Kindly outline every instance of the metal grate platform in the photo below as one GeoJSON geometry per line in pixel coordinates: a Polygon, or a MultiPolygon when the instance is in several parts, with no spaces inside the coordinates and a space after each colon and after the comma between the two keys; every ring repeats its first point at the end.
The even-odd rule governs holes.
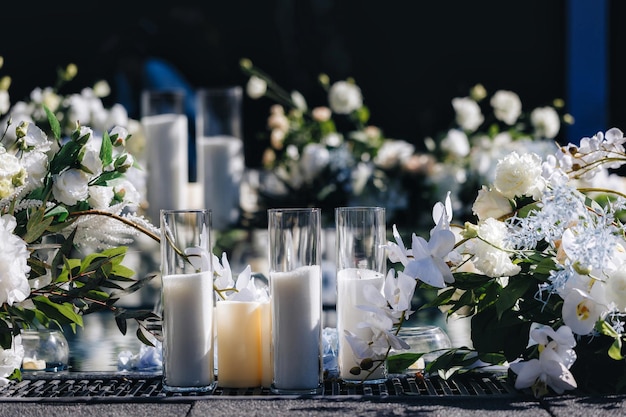
{"type": "MultiPolygon", "coordinates": [[[[25,375],[23,380],[0,388],[0,401],[86,401],[101,400],[105,401],[166,400],[185,400],[218,397],[266,397],[277,396],[267,388],[233,389],[217,386],[213,392],[176,394],[164,392],[160,375],[122,374],[87,374],[67,373],[65,374],[53,374],[25,375]]],[[[464,374],[445,380],[435,377],[422,378],[418,376],[405,376],[389,378],[386,383],[374,385],[348,384],[338,380],[329,380],[325,382],[323,396],[376,396],[380,397],[407,396],[440,397],[512,396],[521,395],[501,377],[493,374],[464,374]]]]}

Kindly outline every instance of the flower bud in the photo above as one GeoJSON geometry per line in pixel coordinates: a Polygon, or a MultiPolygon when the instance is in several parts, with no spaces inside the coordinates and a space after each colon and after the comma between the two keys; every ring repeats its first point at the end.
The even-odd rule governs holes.
{"type": "Polygon", "coordinates": [[[465,226],[463,231],[461,233],[462,237],[467,239],[474,238],[478,236],[478,230],[479,230],[477,226],[469,222],[466,222],[464,226],[465,226]]]}

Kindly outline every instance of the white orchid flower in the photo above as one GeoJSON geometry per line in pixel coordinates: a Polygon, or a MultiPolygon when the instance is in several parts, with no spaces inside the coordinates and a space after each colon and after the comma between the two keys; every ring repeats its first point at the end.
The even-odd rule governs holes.
{"type": "Polygon", "coordinates": [[[532,387],[535,397],[541,397],[547,393],[547,387],[552,388],[556,393],[561,394],[566,390],[576,389],[577,384],[573,376],[566,365],[563,363],[563,359],[556,350],[550,348],[546,348],[541,351],[539,359],[535,359],[513,363],[509,366],[518,375],[515,384],[515,389],[522,389],[532,387]]]}
{"type": "Polygon", "coordinates": [[[405,265],[404,273],[411,277],[418,279],[436,288],[444,288],[447,282],[449,283],[454,282],[453,274],[444,259],[454,248],[455,242],[455,235],[449,230],[442,229],[434,232],[428,242],[423,238],[414,234],[411,251],[414,258],[405,265]]]}
{"type": "Polygon", "coordinates": [[[596,323],[600,318],[606,307],[597,302],[591,295],[577,288],[573,288],[564,299],[562,310],[562,314],[564,323],[571,328],[573,332],[579,335],[586,335],[591,333],[596,323]]]}
{"type": "Polygon", "coordinates": [[[395,275],[395,270],[391,268],[387,275],[383,289],[386,301],[393,311],[394,317],[399,318],[404,314],[404,316],[407,320],[413,312],[410,309],[413,296],[416,285],[416,280],[403,272],[399,272],[397,278],[395,275]]]}

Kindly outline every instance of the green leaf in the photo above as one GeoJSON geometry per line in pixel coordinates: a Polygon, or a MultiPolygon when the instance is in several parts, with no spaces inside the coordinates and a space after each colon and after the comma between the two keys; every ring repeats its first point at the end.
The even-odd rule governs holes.
{"type": "Polygon", "coordinates": [[[46,114],[51,130],[55,138],[55,139],[59,140],[61,137],[61,129],[60,124],[58,120],[54,114],[48,107],[44,105],[44,110],[46,114]]]}
{"type": "Polygon", "coordinates": [[[102,162],[103,166],[108,166],[113,160],[112,156],[113,150],[112,144],[109,135],[107,131],[104,131],[103,136],[102,142],[99,155],[102,162]]]}
{"type": "Polygon", "coordinates": [[[136,334],[137,338],[143,343],[148,346],[154,347],[154,344],[148,339],[147,339],[140,326],[140,328],[137,329],[136,334]]]}
{"type": "Polygon", "coordinates": [[[126,335],[127,331],[127,322],[125,318],[118,316],[116,316],[115,319],[116,324],[122,335],[126,335]]]}
{"type": "Polygon", "coordinates": [[[387,358],[387,369],[389,373],[400,373],[404,372],[407,368],[415,363],[418,359],[424,355],[424,353],[400,353],[402,354],[392,355],[387,358]]]}
{"type": "Polygon", "coordinates": [[[501,319],[504,312],[511,309],[525,294],[531,287],[536,287],[537,285],[534,279],[527,276],[514,276],[509,279],[508,285],[501,290],[498,298],[495,304],[498,320],[501,319]]]}
{"type": "Polygon", "coordinates": [[[53,222],[54,218],[50,217],[48,218],[44,218],[44,212],[40,210],[36,210],[32,215],[29,220],[27,224],[27,230],[25,234],[22,238],[27,243],[31,243],[39,239],[46,231],[49,225],[53,222]]]}
{"type": "Polygon", "coordinates": [[[32,298],[32,300],[36,307],[50,318],[58,321],[61,323],[75,323],[82,327],[83,325],[83,319],[81,315],[77,314],[74,310],[74,306],[70,303],[65,303],[59,304],[52,301],[47,297],[41,296],[36,296],[32,298]]]}
{"type": "Polygon", "coordinates": [[[624,359],[623,355],[621,353],[622,346],[622,342],[621,338],[617,337],[611,345],[608,351],[608,356],[615,360],[620,360],[624,359]]]}

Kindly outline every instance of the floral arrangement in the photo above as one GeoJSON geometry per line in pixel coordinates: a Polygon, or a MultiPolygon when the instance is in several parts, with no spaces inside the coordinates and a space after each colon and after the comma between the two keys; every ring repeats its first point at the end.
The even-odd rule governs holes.
{"type": "MultiPolygon", "coordinates": [[[[431,231],[429,242],[413,233],[411,248],[407,248],[394,226],[395,242],[388,243],[389,259],[404,266],[385,301],[371,299],[371,305],[363,307],[374,313],[374,305],[381,308],[364,326],[376,327],[384,314],[402,318],[385,330],[398,334],[404,316],[412,312],[407,304],[414,291],[404,275],[416,280],[421,288],[439,288],[437,299],[419,308],[436,306],[447,312],[471,316],[472,347],[453,348],[426,366],[426,372],[437,372],[444,377],[478,367],[506,365],[517,389],[530,388],[537,397],[582,388],[592,392],[618,392],[625,387],[626,360],[624,354],[626,303],[624,263],[626,259],[626,227],[622,221],[626,204],[626,194],[614,189],[587,186],[594,176],[611,177],[613,171],[626,163],[625,137],[618,128],[580,139],[580,145],[568,144],[543,159],[536,154],[512,152],[499,160],[495,168],[494,182],[480,189],[472,207],[477,220],[460,226],[452,223],[452,204],[449,194],[445,204],[437,203],[433,212],[436,225],[431,231]],[[406,310],[397,312],[397,305],[406,310]]],[[[405,353],[389,355],[402,349],[402,343],[390,339],[386,351],[369,352],[375,360],[387,360],[390,365],[400,369],[416,360],[420,355],[405,353]]],[[[367,340],[364,344],[374,346],[376,340],[367,340]]]]}
{"type": "MultiPolygon", "coordinates": [[[[137,167],[134,158],[125,148],[131,136],[125,127],[115,126],[109,129],[97,130],[74,121],[74,130],[69,131],[71,109],[72,105],[48,107],[54,90],[40,90],[42,101],[19,102],[13,107],[2,103],[3,127],[0,137],[0,263],[0,359],[2,365],[0,381],[7,383],[7,377],[18,378],[23,352],[20,333],[23,328],[72,327],[83,326],[83,315],[96,311],[111,310],[122,333],[126,332],[126,320],[133,319],[139,323],[138,337],[147,344],[151,343],[151,332],[147,330],[149,322],[159,320],[152,311],[127,311],[114,305],[120,298],[141,288],[153,276],[135,278],[133,271],[122,264],[128,245],[140,232],[159,241],[159,231],[136,212],[141,196],[128,177],[137,167]],[[43,128],[39,128],[42,113],[46,117],[43,128]],[[63,125],[56,116],[61,114],[66,114],[63,125]]],[[[8,99],[10,79],[3,77],[0,100],[8,99]]],[[[71,69],[61,77],[67,79],[72,73],[71,69]]]]}
{"type": "Polygon", "coordinates": [[[373,205],[384,206],[391,217],[397,211],[407,208],[408,200],[404,183],[419,175],[424,168],[422,158],[416,154],[414,145],[404,140],[387,138],[379,127],[369,124],[370,112],[364,102],[362,91],[353,79],[331,82],[327,75],[321,73],[319,80],[321,87],[327,92],[328,102],[311,108],[299,91],[289,93],[280,87],[271,77],[255,66],[247,59],[242,59],[241,68],[249,77],[246,89],[248,96],[254,99],[266,97],[274,101],[268,119],[269,143],[261,159],[267,175],[260,187],[261,198],[259,211],[272,207],[313,206],[322,208],[323,212],[332,213],[335,207],[353,205],[373,205]]]}
{"type": "Polygon", "coordinates": [[[563,124],[573,124],[572,116],[563,112],[564,101],[556,98],[551,105],[540,106],[528,111],[523,108],[522,102],[518,94],[509,90],[497,90],[491,96],[482,84],[478,84],[471,88],[467,96],[452,98],[451,105],[454,111],[454,119],[449,128],[433,137],[427,137],[424,142],[427,150],[432,158],[425,181],[432,203],[443,200],[447,192],[452,192],[454,209],[457,218],[468,219],[472,216],[471,208],[474,197],[473,190],[494,180],[494,166],[493,162],[514,151],[520,154],[531,152],[543,157],[554,153],[557,147],[555,141],[563,124]]]}

